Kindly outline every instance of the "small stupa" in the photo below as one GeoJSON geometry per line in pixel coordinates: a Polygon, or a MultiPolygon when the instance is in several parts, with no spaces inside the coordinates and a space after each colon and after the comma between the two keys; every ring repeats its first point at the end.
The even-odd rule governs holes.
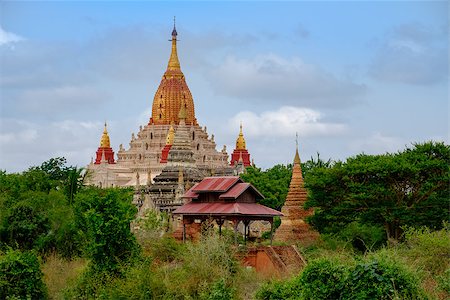
{"type": "Polygon", "coordinates": [[[283,207],[281,211],[284,215],[281,219],[281,224],[275,234],[275,241],[288,243],[299,242],[304,244],[308,244],[318,237],[318,233],[311,228],[306,222],[306,218],[314,213],[312,209],[305,210],[303,207],[307,199],[307,191],[305,188],[302,174],[300,157],[298,150],[298,140],[294,160],[291,180],[288,193],[283,207]]]}
{"type": "Polygon", "coordinates": [[[236,141],[236,147],[233,152],[231,156],[231,158],[230,165],[233,166],[239,163],[242,163],[245,168],[251,166],[250,155],[247,149],[246,148],[246,142],[243,133],[242,126],[242,122],[240,125],[240,131],[238,137],[236,141]]]}
{"type": "Polygon", "coordinates": [[[107,125],[105,121],[104,128],[104,130],[100,141],[100,145],[97,150],[96,153],[96,158],[94,164],[99,164],[103,162],[104,161],[108,163],[109,164],[115,164],[114,155],[114,153],[110,145],[110,140],[107,129],[107,125]]]}

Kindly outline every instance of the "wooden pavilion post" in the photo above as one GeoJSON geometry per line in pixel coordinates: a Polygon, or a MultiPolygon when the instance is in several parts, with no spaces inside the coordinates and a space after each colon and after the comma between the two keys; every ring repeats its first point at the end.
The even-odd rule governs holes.
{"type": "Polygon", "coordinates": [[[222,234],[222,226],[224,223],[224,219],[220,218],[218,219],[216,219],[216,223],[218,224],[219,228],[219,236],[223,235],[222,234]]]}
{"type": "Polygon", "coordinates": [[[183,235],[182,233],[183,239],[183,243],[187,242],[186,241],[186,225],[183,221],[183,235]]]}

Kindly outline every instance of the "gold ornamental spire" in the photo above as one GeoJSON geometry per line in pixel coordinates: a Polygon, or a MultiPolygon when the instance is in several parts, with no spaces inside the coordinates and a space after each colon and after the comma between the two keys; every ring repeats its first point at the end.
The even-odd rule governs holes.
{"type": "Polygon", "coordinates": [[[166,145],[171,145],[173,144],[175,132],[173,127],[171,124],[166,140],[166,145]]]}
{"type": "Polygon", "coordinates": [[[107,129],[107,125],[105,121],[104,128],[104,130],[102,135],[100,143],[100,147],[105,148],[110,148],[110,140],[107,129]]]}
{"type": "Polygon", "coordinates": [[[246,148],[246,143],[245,139],[243,135],[242,126],[242,122],[240,125],[240,130],[239,135],[236,141],[236,149],[239,150],[245,150],[246,148]]]}
{"type": "Polygon", "coordinates": [[[177,53],[177,33],[175,25],[175,16],[174,18],[174,25],[172,33],[172,39],[170,40],[172,43],[172,48],[170,58],[168,63],[168,67],[167,69],[171,71],[180,71],[180,64],[177,53]]]}

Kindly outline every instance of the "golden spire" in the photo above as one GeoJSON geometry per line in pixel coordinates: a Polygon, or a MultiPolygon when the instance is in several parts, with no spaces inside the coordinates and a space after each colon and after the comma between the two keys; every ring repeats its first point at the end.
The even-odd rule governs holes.
{"type": "Polygon", "coordinates": [[[246,148],[246,143],[243,135],[242,126],[242,122],[240,125],[240,132],[238,137],[236,141],[236,149],[239,150],[245,150],[246,148]]]}
{"type": "Polygon", "coordinates": [[[177,43],[176,45],[177,39],[177,33],[175,25],[175,16],[174,18],[174,25],[172,33],[172,38],[170,41],[172,42],[172,46],[171,55],[168,63],[168,67],[167,69],[172,71],[177,70],[177,71],[180,70],[180,63],[178,59],[177,50],[177,43]]]}
{"type": "Polygon", "coordinates": [[[167,135],[166,141],[166,145],[172,145],[174,140],[174,134],[175,134],[173,126],[171,125],[167,135]]]}
{"type": "Polygon", "coordinates": [[[107,125],[105,121],[104,128],[104,130],[102,135],[100,143],[100,147],[105,148],[110,148],[110,140],[107,129],[107,125]]]}
{"type": "Polygon", "coordinates": [[[183,101],[181,105],[181,106],[178,116],[179,120],[185,120],[186,118],[186,105],[184,101],[183,101]]]}
{"type": "Polygon", "coordinates": [[[183,104],[185,105],[185,123],[189,125],[196,125],[197,121],[195,117],[194,100],[185,80],[184,74],[182,73],[177,53],[177,31],[174,23],[171,40],[172,44],[172,49],[168,63],[167,68],[162,77],[161,82],[154,96],[152,107],[152,112],[151,123],[158,125],[160,124],[169,125],[173,122],[174,124],[178,125],[180,121],[178,117],[180,109],[183,104]]]}

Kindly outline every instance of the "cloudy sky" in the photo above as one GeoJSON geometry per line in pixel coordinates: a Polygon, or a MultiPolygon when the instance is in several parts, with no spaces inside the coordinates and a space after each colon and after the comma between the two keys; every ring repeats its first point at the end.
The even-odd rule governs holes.
{"type": "Polygon", "coordinates": [[[0,168],[12,172],[21,171],[55,156],[65,156],[72,165],[85,166],[94,155],[100,139],[103,121],[107,121],[114,151],[122,142],[127,148],[132,133],[148,122],[153,97],[168,62],[173,15],[177,20],[179,58],[195,102],[197,119],[214,136],[220,150],[225,143],[229,150],[233,149],[241,120],[249,150],[257,165],[266,168],[278,163],[286,164],[292,161],[295,149],[295,132],[299,133],[300,155],[304,161],[319,152],[322,158],[342,159],[362,152],[371,154],[399,151],[412,143],[432,140],[449,142],[449,9],[447,1],[305,2],[72,2],[17,2],[1,1],[0,6],[0,168]]]}

